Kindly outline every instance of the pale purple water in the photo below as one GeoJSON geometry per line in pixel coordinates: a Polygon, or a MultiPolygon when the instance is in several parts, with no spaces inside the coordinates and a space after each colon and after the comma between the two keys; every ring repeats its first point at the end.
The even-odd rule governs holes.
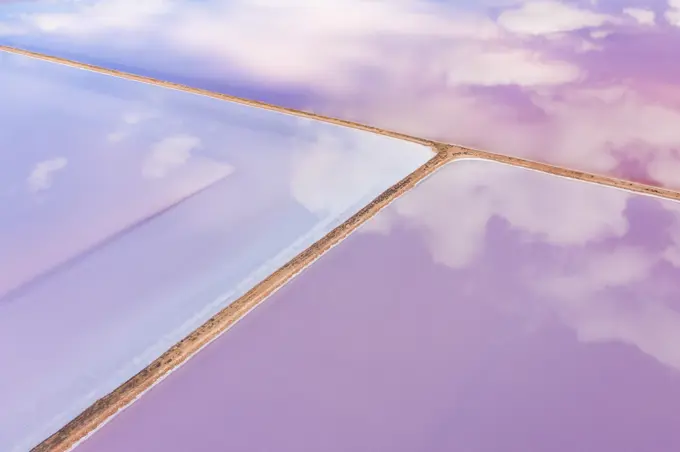
{"type": "Polygon", "coordinates": [[[468,160],[450,164],[387,209],[330,252],[78,447],[77,452],[162,451],[323,452],[528,452],[668,452],[680,450],[680,276],[680,204],[484,161],[468,160]]]}

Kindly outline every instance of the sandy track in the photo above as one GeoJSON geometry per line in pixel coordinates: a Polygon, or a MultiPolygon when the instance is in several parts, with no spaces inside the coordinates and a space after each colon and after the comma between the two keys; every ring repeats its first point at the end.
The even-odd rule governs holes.
{"type": "Polygon", "coordinates": [[[0,51],[24,56],[103,74],[143,83],[204,96],[268,110],[316,120],[337,125],[344,126],[375,133],[426,145],[434,145],[432,141],[353,122],[324,116],[293,109],[280,107],[257,101],[250,100],[170,82],[87,64],[2,45],[0,45],[0,51]]]}

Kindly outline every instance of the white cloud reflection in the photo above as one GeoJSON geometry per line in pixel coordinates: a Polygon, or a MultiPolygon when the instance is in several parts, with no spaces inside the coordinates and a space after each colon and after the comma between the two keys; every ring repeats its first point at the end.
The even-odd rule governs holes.
{"type": "Polygon", "coordinates": [[[639,23],[643,25],[654,25],[656,18],[656,13],[652,10],[641,8],[624,8],[623,12],[633,18],[639,23]]]}
{"type": "Polygon", "coordinates": [[[500,25],[511,32],[532,35],[540,35],[578,30],[584,28],[598,27],[615,19],[610,16],[596,13],[586,9],[582,9],[561,1],[526,1],[518,9],[510,9],[500,14],[498,21],[500,25]]]}
{"type": "MultiPolygon", "coordinates": [[[[152,179],[159,179],[164,177],[169,173],[187,163],[191,156],[192,151],[200,147],[201,141],[198,137],[187,135],[177,135],[169,137],[163,139],[154,145],[142,165],[142,173],[145,178],[152,179]]],[[[225,175],[233,171],[233,169],[227,165],[225,168],[225,175]]]]}
{"type": "Polygon", "coordinates": [[[456,268],[468,266],[483,248],[486,225],[491,217],[497,216],[506,219],[512,226],[538,240],[560,246],[578,245],[607,237],[621,237],[628,231],[628,223],[624,213],[630,193],[619,190],[594,190],[590,185],[562,181],[546,185],[541,177],[526,177],[527,170],[516,169],[499,164],[472,164],[473,160],[465,160],[464,163],[453,163],[441,171],[442,175],[433,176],[415,190],[397,201],[380,221],[379,231],[387,231],[389,216],[406,217],[410,225],[423,231],[435,260],[456,268]],[[433,209],[433,205],[446,205],[451,203],[465,205],[465,209],[433,209]],[[457,170],[456,165],[465,165],[465,171],[457,170]]]}
{"type": "Polygon", "coordinates": [[[37,192],[45,190],[51,187],[54,178],[57,172],[63,169],[67,166],[68,160],[64,157],[58,157],[52,159],[46,160],[36,163],[27,180],[28,185],[30,192],[37,192]]]}
{"type": "Polygon", "coordinates": [[[668,0],[668,9],[665,13],[665,17],[668,22],[673,25],[680,27],[680,0],[668,0]]]}
{"type": "MultiPolygon", "coordinates": [[[[388,234],[396,227],[419,231],[434,261],[458,271],[470,272],[467,279],[489,278],[482,270],[492,260],[520,281],[528,299],[533,294],[540,297],[540,309],[552,312],[584,342],[618,342],[631,345],[663,363],[680,371],[680,350],[675,346],[680,340],[680,313],[677,301],[679,273],[674,269],[675,279],[664,279],[670,263],[677,264],[679,255],[680,205],[676,202],[659,200],[616,189],[571,180],[492,162],[471,159],[451,163],[368,222],[359,233],[388,234]],[[630,221],[637,219],[629,210],[631,201],[644,199],[648,210],[645,218],[647,241],[667,237],[672,245],[668,248],[650,247],[629,237],[630,221]],[[521,247],[514,257],[488,247],[491,219],[502,219],[515,234],[504,238],[521,247]],[[670,215],[675,220],[668,231],[658,219],[670,215]]],[[[529,305],[518,308],[529,314],[529,305]]]]}

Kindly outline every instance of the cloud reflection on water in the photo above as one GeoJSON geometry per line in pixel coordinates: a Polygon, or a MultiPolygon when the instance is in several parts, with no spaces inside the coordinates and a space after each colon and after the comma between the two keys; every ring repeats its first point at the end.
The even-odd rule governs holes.
{"type": "Polygon", "coordinates": [[[395,130],[567,166],[678,188],[679,148],[680,92],[676,86],[680,65],[675,57],[680,41],[677,3],[658,0],[612,1],[511,1],[355,0],[262,2],[253,0],[209,0],[201,3],[182,0],[91,0],[80,2],[29,2],[0,7],[1,41],[202,87],[365,122],[395,130]]]}

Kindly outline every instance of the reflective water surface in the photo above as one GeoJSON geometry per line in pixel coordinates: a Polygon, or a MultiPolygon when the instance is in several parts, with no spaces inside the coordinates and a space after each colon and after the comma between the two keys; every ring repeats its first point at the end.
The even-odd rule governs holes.
{"type": "Polygon", "coordinates": [[[620,177],[680,189],[680,133],[677,125],[680,121],[680,58],[680,2],[676,0],[341,0],[289,0],[274,2],[251,0],[91,0],[60,2],[34,0],[2,2],[0,9],[0,42],[223,92],[355,120],[409,133],[620,177]]]}
{"type": "Polygon", "coordinates": [[[322,258],[82,444],[78,452],[111,452],[125,450],[206,451],[214,450],[263,451],[443,451],[506,452],[549,451],[647,452],[680,450],[680,348],[680,204],[485,161],[470,160],[451,163],[385,210],[322,258]]]}
{"type": "Polygon", "coordinates": [[[24,451],[44,439],[100,397],[110,392],[195,328],[431,157],[431,151],[422,146],[368,133],[128,81],[0,52],[0,359],[0,451],[24,451]]]}

